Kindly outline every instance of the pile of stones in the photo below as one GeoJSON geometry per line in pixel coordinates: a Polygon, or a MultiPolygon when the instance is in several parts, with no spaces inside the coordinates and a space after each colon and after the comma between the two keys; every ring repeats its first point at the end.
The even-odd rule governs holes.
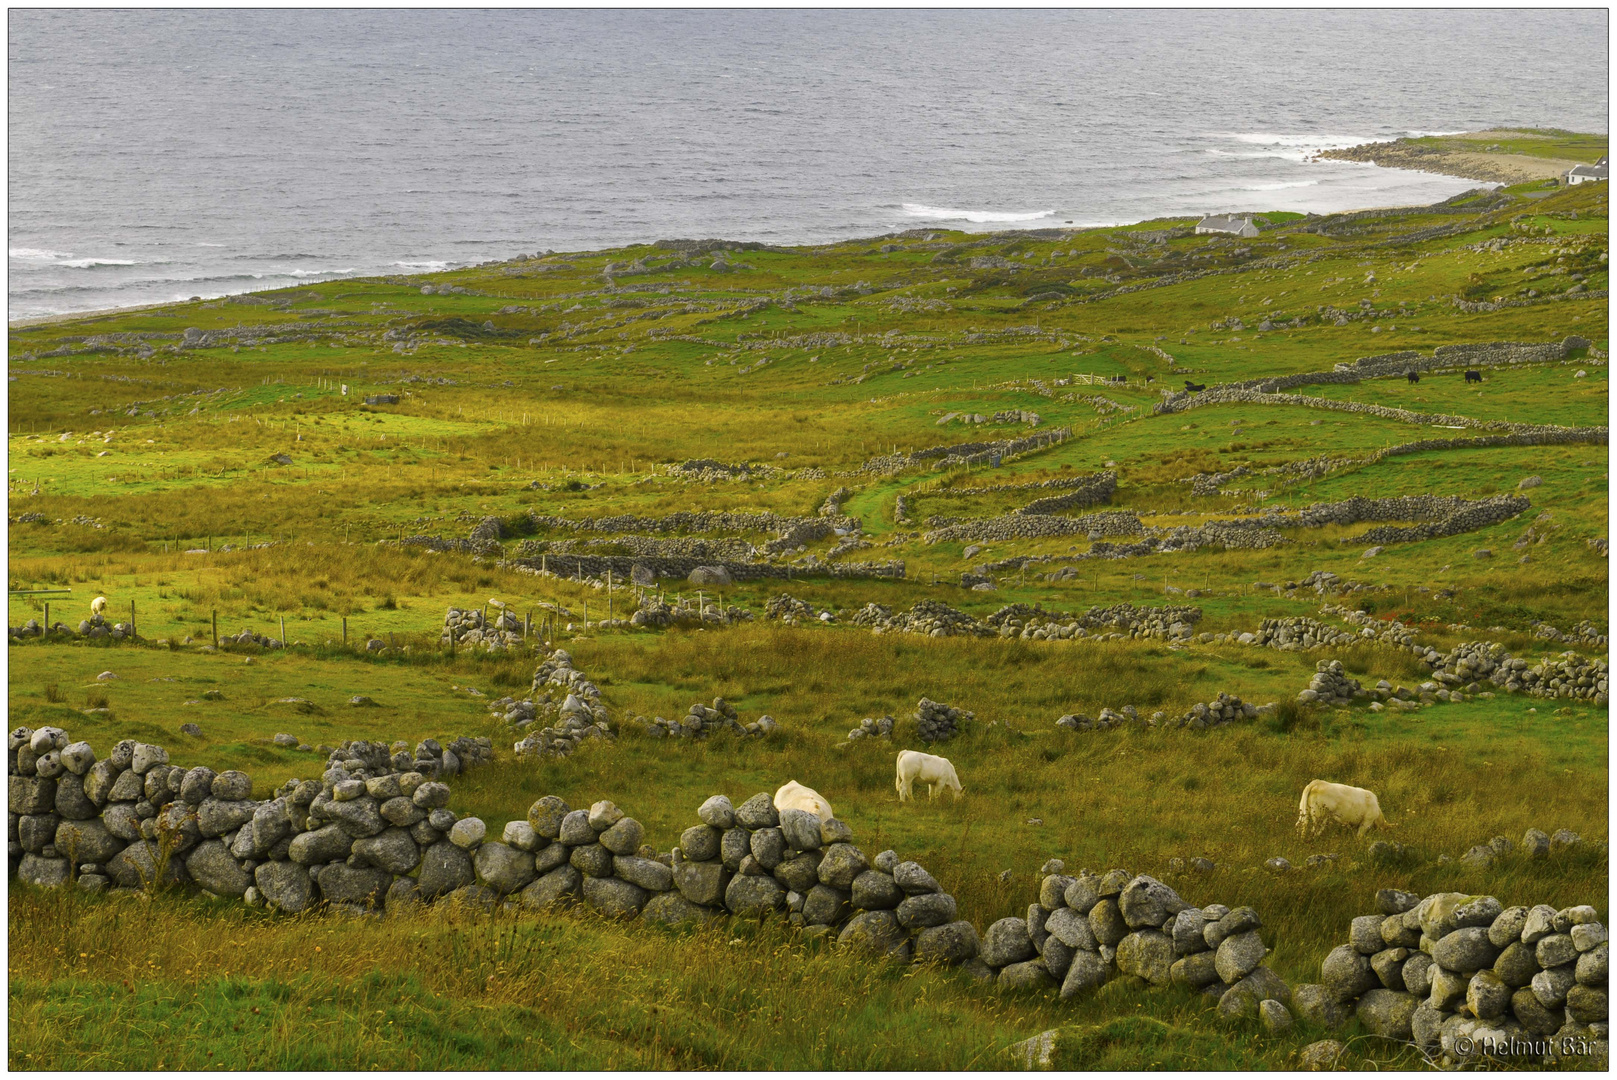
{"type": "Polygon", "coordinates": [[[456,825],[455,815],[442,808],[450,789],[439,780],[491,759],[490,740],[459,738],[446,747],[428,739],[411,754],[407,743],[347,742],[332,752],[321,781],[288,781],[269,800],[253,801],[251,777],[242,772],[170,766],[164,748],[125,739],[99,762],[87,743],[69,743],[60,728],[21,729],[11,733],[9,792],[12,864],[20,880],[53,887],[75,879],[85,891],[145,889],[158,882],[192,883],[208,893],[298,912],[318,899],[359,909],[380,904],[399,875],[420,865],[425,878],[433,850],[456,825]]]}
{"type": "MultiPolygon", "coordinates": [[[[720,626],[749,621],[754,617],[748,609],[732,605],[723,605],[710,598],[677,597],[672,604],[663,593],[647,592],[641,599],[639,607],[627,621],[627,625],[636,628],[665,628],[671,626],[720,626]]],[[[610,625],[609,621],[602,621],[598,626],[610,625]]]]}
{"type": "Polygon", "coordinates": [[[513,747],[519,756],[565,756],[573,752],[585,739],[613,737],[606,708],[602,703],[599,688],[574,666],[570,655],[566,650],[556,649],[540,664],[534,675],[529,698],[525,700],[504,697],[490,703],[489,708],[515,729],[531,728],[542,720],[547,721],[545,726],[530,732],[513,747]]]}
{"type": "Polygon", "coordinates": [[[74,636],[90,639],[104,639],[117,640],[134,639],[134,629],[130,624],[122,622],[109,622],[101,613],[79,623],[76,629],[60,621],[56,621],[47,629],[36,619],[28,619],[21,625],[8,627],[8,637],[13,640],[56,635],[74,636]]]}
{"type": "Polygon", "coordinates": [[[768,600],[765,605],[764,612],[766,618],[777,619],[794,626],[814,621],[816,617],[810,605],[788,594],[783,593],[768,600]]]}
{"type": "Polygon", "coordinates": [[[872,602],[867,604],[849,620],[856,625],[870,627],[873,633],[905,632],[935,637],[960,636],[991,636],[993,631],[972,617],[937,600],[921,599],[909,611],[895,615],[888,606],[872,602]]]}
{"type": "Polygon", "coordinates": [[[1097,717],[1093,719],[1083,714],[1065,714],[1056,721],[1056,726],[1076,731],[1107,730],[1129,724],[1138,724],[1143,723],[1134,705],[1125,705],[1121,712],[1106,707],[1101,709],[1097,717]]]}
{"type": "Polygon", "coordinates": [[[1602,706],[1608,703],[1608,663],[1602,660],[1592,660],[1570,651],[1531,666],[1525,659],[1511,657],[1501,643],[1473,641],[1458,644],[1445,655],[1435,649],[1416,646],[1412,650],[1434,673],[1434,678],[1450,687],[1466,684],[1468,692],[1475,693],[1475,682],[1483,679],[1506,690],[1539,697],[1585,699],[1602,706]]]}
{"type": "Polygon", "coordinates": [[[921,697],[915,714],[919,738],[927,744],[949,740],[961,732],[964,724],[976,719],[972,713],[921,697]]]}
{"type": "Polygon", "coordinates": [[[1358,681],[1347,677],[1340,661],[1322,661],[1316,663],[1316,671],[1309,684],[1298,696],[1298,702],[1328,705],[1346,705],[1369,696],[1358,681]]]}
{"type": "Polygon", "coordinates": [[[1358,640],[1367,641],[1409,649],[1414,646],[1415,630],[1396,620],[1383,622],[1363,611],[1339,605],[1326,605],[1319,610],[1322,615],[1334,616],[1352,625],[1359,627],[1358,640]]]}
{"type": "Polygon", "coordinates": [[[467,647],[482,645],[489,649],[518,647],[523,644],[523,621],[508,609],[502,609],[489,619],[481,609],[462,610],[451,607],[446,614],[440,639],[440,644],[467,647]]]}
{"type": "Polygon", "coordinates": [[[1170,887],[1150,877],[1116,869],[1099,876],[1085,869],[1075,877],[1064,874],[1061,860],[1049,860],[1042,869],[1039,897],[1023,917],[1008,917],[992,924],[983,935],[979,955],[1001,986],[1012,990],[1059,986],[1062,1000],[1100,987],[1117,974],[1136,976],[1153,986],[1182,985],[1217,999],[1220,1015],[1233,1019],[1263,1016],[1267,1024],[1285,1026],[1292,994],[1283,980],[1262,963],[1267,951],[1260,937],[1261,920],[1252,908],[1191,907],[1170,887]]]}
{"type": "MultiPolygon", "coordinates": [[[[556,708],[554,721],[545,727],[532,731],[512,746],[518,757],[539,756],[565,757],[575,752],[583,741],[599,738],[610,739],[615,737],[606,719],[594,715],[588,705],[571,693],[556,708]]],[[[527,717],[527,723],[537,722],[534,717],[527,717]]]]}
{"type": "Polygon", "coordinates": [[[1494,897],[1441,892],[1424,898],[1390,888],[1377,892],[1377,913],[1352,919],[1348,943],[1333,950],[1323,962],[1321,984],[1297,987],[1294,996],[1298,1013],[1323,1027],[1340,1027],[1354,1014],[1369,1033],[1414,1044],[1446,1068],[1479,1064],[1491,1057],[1530,1054],[1552,1064],[1564,1053],[1579,1064],[1604,1068],[1608,1059],[1608,935],[1594,907],[1505,907],[1494,897]],[[1572,1058],[1569,1043],[1584,1052],[1572,1058]]]}
{"type": "Polygon", "coordinates": [[[1226,725],[1235,721],[1255,719],[1273,706],[1262,707],[1243,701],[1238,697],[1221,691],[1215,698],[1194,704],[1184,715],[1175,720],[1168,720],[1160,714],[1154,714],[1150,725],[1167,728],[1186,728],[1197,731],[1226,725]]]}
{"type": "Polygon", "coordinates": [[[880,738],[890,740],[895,723],[895,719],[889,715],[878,719],[865,717],[858,727],[851,729],[848,734],[848,740],[853,741],[865,738],[880,738]]]}
{"type": "Polygon", "coordinates": [[[686,716],[679,720],[669,720],[659,716],[647,721],[643,716],[636,718],[648,733],[656,737],[706,738],[711,733],[726,730],[743,737],[761,737],[776,730],[779,724],[767,714],[750,723],[741,723],[736,708],[721,697],[716,697],[710,707],[693,702],[686,716]]]}
{"type": "MultiPolygon", "coordinates": [[[[1536,828],[1529,828],[1522,837],[1521,850],[1526,857],[1532,860],[1544,859],[1553,853],[1560,853],[1580,846],[1583,842],[1578,834],[1568,829],[1557,830],[1553,835],[1536,828]]],[[[1487,868],[1516,851],[1516,845],[1504,836],[1496,836],[1485,844],[1474,845],[1458,858],[1461,863],[1487,868]]],[[[1445,854],[1438,856],[1438,862],[1448,861],[1449,857],[1445,854]]]]}
{"type": "Polygon", "coordinates": [[[1597,625],[1586,619],[1576,624],[1572,631],[1563,633],[1551,624],[1536,621],[1532,625],[1533,636],[1537,639],[1567,644],[1584,644],[1603,649],[1608,646],[1608,638],[1597,625]]]}
{"type": "Polygon", "coordinates": [[[1243,645],[1261,646],[1290,651],[1299,651],[1320,647],[1347,647],[1361,640],[1357,633],[1329,625],[1307,617],[1264,618],[1257,631],[1237,635],[1236,642],[1243,645]]]}

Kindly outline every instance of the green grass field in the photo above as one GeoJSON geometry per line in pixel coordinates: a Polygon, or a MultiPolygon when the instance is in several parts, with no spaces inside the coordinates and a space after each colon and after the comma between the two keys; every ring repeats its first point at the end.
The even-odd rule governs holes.
{"type": "MultiPolygon", "coordinates": [[[[1258,239],[1192,235],[1185,219],[1111,229],[966,235],[939,229],[805,248],[653,246],[537,257],[421,277],[366,279],[10,328],[8,622],[82,620],[99,594],[143,642],[13,641],[7,691],[13,726],[59,725],[103,751],[124,737],[164,744],[177,764],[248,770],[259,798],[289,778],[317,776],[324,756],[273,745],[279,731],[310,743],[490,735],[496,762],[454,782],[453,808],[501,826],[542,795],[615,800],[667,848],[710,793],[741,799],[794,778],[825,793],[867,853],[890,847],[927,865],[979,929],[1031,903],[1042,862],[1153,873],[1197,903],[1253,904],[1263,916],[1271,966],[1292,984],[1309,982],[1380,887],[1493,894],[1505,903],[1594,904],[1607,915],[1608,730],[1605,706],[1508,694],[1406,712],[1307,707],[1224,729],[1067,732],[1056,717],[1129,704],[1174,716],[1224,690],[1254,702],[1293,702],[1321,659],[1341,659],[1354,678],[1414,685],[1427,676],[1408,653],[1374,646],[1294,652],[1191,641],[1038,641],[872,634],[848,621],[868,601],[901,610],[930,598],[981,618],[1012,602],[1077,613],[1099,604],[1196,604],[1202,633],[1239,632],[1336,602],[1410,625],[1434,648],[1492,639],[1533,662],[1576,647],[1534,638],[1534,624],[1607,626],[1608,451],[1604,441],[1371,455],[1417,439],[1488,434],[1297,405],[1223,404],[1157,415],[1163,389],[1330,369],[1363,356],[1463,343],[1585,340],[1560,361],[1487,369],[1480,389],[1453,373],[1298,387],[1299,394],[1486,421],[1603,427],[1608,414],[1607,187],[1590,183],[1530,200],[1508,192],[1404,214],[1270,217],[1258,239]],[[577,519],[723,509],[808,517],[842,487],[869,545],[832,561],[904,560],[905,578],[738,582],[717,599],[755,616],[729,628],[601,629],[634,610],[634,589],[527,573],[501,559],[398,546],[404,536],[464,538],[486,517],[510,522],[504,556],[531,541],[636,541],[636,532],[536,528],[528,514],[577,519]],[[927,543],[928,518],[991,518],[1061,490],[1030,486],[1108,469],[1119,479],[1109,504],[1161,529],[1362,496],[1527,494],[1532,508],[1501,524],[1364,555],[1367,525],[1283,528],[1281,546],[1086,560],[1088,536],[927,543]],[[599,686],[621,735],[564,759],[518,760],[489,700],[526,694],[542,645],[489,655],[439,645],[444,611],[495,600],[566,626],[553,638],[599,686]],[[974,711],[977,722],[948,748],[967,797],[899,806],[891,773],[921,695],[974,711]],[[1314,777],[1373,788],[1409,856],[1375,865],[1346,831],[1304,842],[1294,831],[1298,791],[1314,777]],[[877,456],[1060,428],[1072,439],[990,466],[865,470],[877,456]],[[676,716],[717,696],[782,725],[766,739],[653,740],[631,717],[676,716]],[[1437,859],[1531,827],[1578,831],[1585,845],[1541,864],[1510,856],[1485,869],[1437,859]],[[836,615],[834,624],[789,628],[764,618],[764,603],[783,591],[836,615]],[[754,465],[746,479],[687,481],[668,471],[690,458],[754,465]],[[1373,588],[1343,595],[1269,589],[1318,569],[1373,588]],[[217,630],[284,636],[292,648],[209,647],[217,630]],[[863,717],[899,717],[894,744],[844,739],[863,717]],[[1028,556],[1047,560],[993,572],[994,591],[962,590],[961,572],[1028,556]],[[1343,460],[1322,476],[1262,471],[1325,457],[1343,460]],[[1246,468],[1217,494],[1195,494],[1192,478],[1246,468]],[[1200,855],[1218,870],[1176,875],[1169,860],[1200,855]],[[1261,869],[1275,855],[1300,868],[1278,877],[1261,869]]],[[[9,1065],[21,1069],[990,1069],[1007,1067],[1006,1046],[1057,1025],[1077,1025],[1069,1067],[1283,1069],[1320,1033],[1303,1025],[1277,1040],[1219,1022],[1208,999],[1114,983],[1082,1002],[999,995],[956,971],[873,966],[765,924],[666,932],[574,914],[279,917],[198,896],[95,896],[11,889],[9,1065]]],[[[1415,1068],[1410,1051],[1357,1034],[1347,1029],[1357,1063],[1415,1068]]],[[[706,533],[762,545],[772,533],[706,533]]],[[[843,538],[805,543],[821,559],[843,538]]],[[[1542,139],[1505,152],[1544,155],[1542,139]]]]}

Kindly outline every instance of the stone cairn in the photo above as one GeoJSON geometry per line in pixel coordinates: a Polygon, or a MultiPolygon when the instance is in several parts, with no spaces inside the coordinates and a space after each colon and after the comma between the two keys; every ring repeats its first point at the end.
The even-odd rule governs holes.
{"type": "Polygon", "coordinates": [[[1261,922],[1255,910],[1214,904],[1199,909],[1182,900],[1173,889],[1151,877],[1114,869],[1100,876],[1084,869],[1076,877],[1065,875],[1062,860],[1051,860],[1042,867],[1038,901],[1029,906],[1026,917],[1007,917],[987,927],[980,945],[980,958],[1002,988],[1031,989],[1059,986],[1062,1000],[1096,989],[1116,975],[1135,975],[1154,986],[1179,984],[1218,999],[1219,1013],[1231,1019],[1263,1016],[1266,1024],[1289,1024],[1291,992],[1283,980],[1262,963],[1267,951],[1260,937],[1261,922]]]}
{"type": "Polygon", "coordinates": [[[599,688],[573,665],[571,656],[566,650],[556,649],[540,664],[534,675],[529,698],[522,700],[506,697],[490,703],[491,711],[503,713],[505,723],[518,730],[532,728],[542,719],[548,722],[513,745],[518,756],[568,756],[587,738],[613,738],[606,707],[601,704],[599,688]]]}
{"type": "Polygon", "coordinates": [[[934,637],[961,636],[990,636],[993,631],[972,617],[936,600],[924,599],[917,602],[910,611],[895,615],[888,606],[872,602],[853,615],[850,621],[855,625],[868,627],[876,634],[898,632],[911,633],[934,637]]]}
{"type": "Polygon", "coordinates": [[[848,738],[849,742],[867,738],[875,738],[891,740],[892,733],[895,723],[895,719],[889,715],[878,718],[864,718],[859,725],[849,731],[848,738]]]}
{"type": "Polygon", "coordinates": [[[1566,1061],[1605,1067],[1608,1057],[1608,934],[1591,905],[1557,909],[1546,905],[1505,907],[1494,897],[1439,892],[1424,898],[1385,888],[1377,893],[1377,913],[1352,919],[1348,944],[1335,948],[1322,963],[1321,984],[1296,987],[1294,997],[1298,1013],[1324,1027],[1339,1028],[1354,1014],[1369,1033],[1414,1044],[1445,1068],[1474,1064],[1491,1057],[1530,1057],[1549,1064],[1559,1060],[1568,1044],[1583,1047],[1581,1057],[1566,1052],[1566,1061]]]}
{"type": "Polygon", "coordinates": [[[1358,681],[1347,677],[1340,661],[1322,661],[1316,663],[1316,671],[1309,684],[1298,696],[1298,701],[1307,704],[1315,703],[1325,705],[1347,705],[1369,696],[1358,681]]]}
{"type": "Polygon", "coordinates": [[[668,720],[658,715],[650,720],[640,716],[634,719],[653,737],[705,738],[715,732],[726,730],[743,737],[761,737],[777,730],[779,725],[771,716],[765,715],[751,723],[741,723],[736,708],[721,697],[716,697],[710,707],[694,702],[683,720],[668,720]]]}
{"type": "Polygon", "coordinates": [[[419,867],[426,882],[434,851],[458,822],[446,808],[450,788],[440,780],[491,759],[491,741],[461,737],[446,747],[426,739],[411,756],[407,743],[347,742],[332,751],[321,781],[288,780],[270,800],[253,800],[251,778],[242,771],[171,767],[165,748],[125,739],[100,761],[86,742],[70,743],[61,728],[12,731],[8,751],[8,833],[10,864],[18,879],[46,887],[76,882],[87,891],[148,888],[155,884],[194,884],[208,893],[298,912],[320,898],[335,904],[380,906],[398,876],[419,867]]]}
{"type": "Polygon", "coordinates": [[[134,638],[134,629],[130,624],[122,622],[109,622],[103,614],[94,614],[89,619],[83,620],[75,628],[58,620],[47,628],[35,619],[29,619],[19,626],[8,627],[8,637],[14,641],[35,637],[47,638],[58,635],[90,639],[126,640],[134,638]]]}
{"type": "Polygon", "coordinates": [[[783,593],[765,602],[765,618],[781,620],[788,625],[795,626],[815,621],[817,617],[809,604],[788,594],[783,593]]]}
{"type": "Polygon", "coordinates": [[[961,732],[963,724],[973,721],[975,717],[973,713],[930,700],[923,696],[919,701],[915,715],[917,723],[918,736],[924,742],[930,744],[949,740],[961,732]]]}
{"type": "Polygon", "coordinates": [[[463,610],[450,607],[446,614],[439,643],[447,645],[452,643],[458,647],[484,646],[488,649],[513,648],[523,645],[523,621],[510,609],[501,609],[493,617],[487,617],[482,609],[463,610]]]}

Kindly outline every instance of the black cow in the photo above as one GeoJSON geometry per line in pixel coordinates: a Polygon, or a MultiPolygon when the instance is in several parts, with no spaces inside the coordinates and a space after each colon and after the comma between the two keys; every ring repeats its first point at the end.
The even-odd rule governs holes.
{"type": "Polygon", "coordinates": [[[1206,384],[1195,384],[1186,379],[1185,386],[1187,391],[1192,393],[1199,392],[1206,390],[1206,384]]]}
{"type": "Polygon", "coordinates": [[[1407,379],[1410,384],[1418,384],[1420,380],[1418,373],[1411,371],[1407,373],[1407,379]]]}
{"type": "Polygon", "coordinates": [[[1483,381],[1481,372],[1477,370],[1468,370],[1464,373],[1465,383],[1480,383],[1483,381]]]}
{"type": "Polygon", "coordinates": [[[1144,381],[1148,384],[1154,382],[1154,375],[1147,375],[1144,381]]]}

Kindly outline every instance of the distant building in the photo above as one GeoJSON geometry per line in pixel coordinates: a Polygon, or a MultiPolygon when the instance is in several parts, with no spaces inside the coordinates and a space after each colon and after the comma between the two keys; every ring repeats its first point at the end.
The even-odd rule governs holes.
{"type": "Polygon", "coordinates": [[[1250,215],[1239,217],[1227,215],[1208,215],[1195,226],[1195,234],[1210,234],[1214,233],[1229,234],[1247,238],[1257,237],[1260,231],[1253,223],[1250,215]]]}
{"type": "Polygon", "coordinates": [[[1603,156],[1593,165],[1578,165],[1569,170],[1566,176],[1566,184],[1573,185],[1596,181],[1604,181],[1608,179],[1608,159],[1603,156]]]}

